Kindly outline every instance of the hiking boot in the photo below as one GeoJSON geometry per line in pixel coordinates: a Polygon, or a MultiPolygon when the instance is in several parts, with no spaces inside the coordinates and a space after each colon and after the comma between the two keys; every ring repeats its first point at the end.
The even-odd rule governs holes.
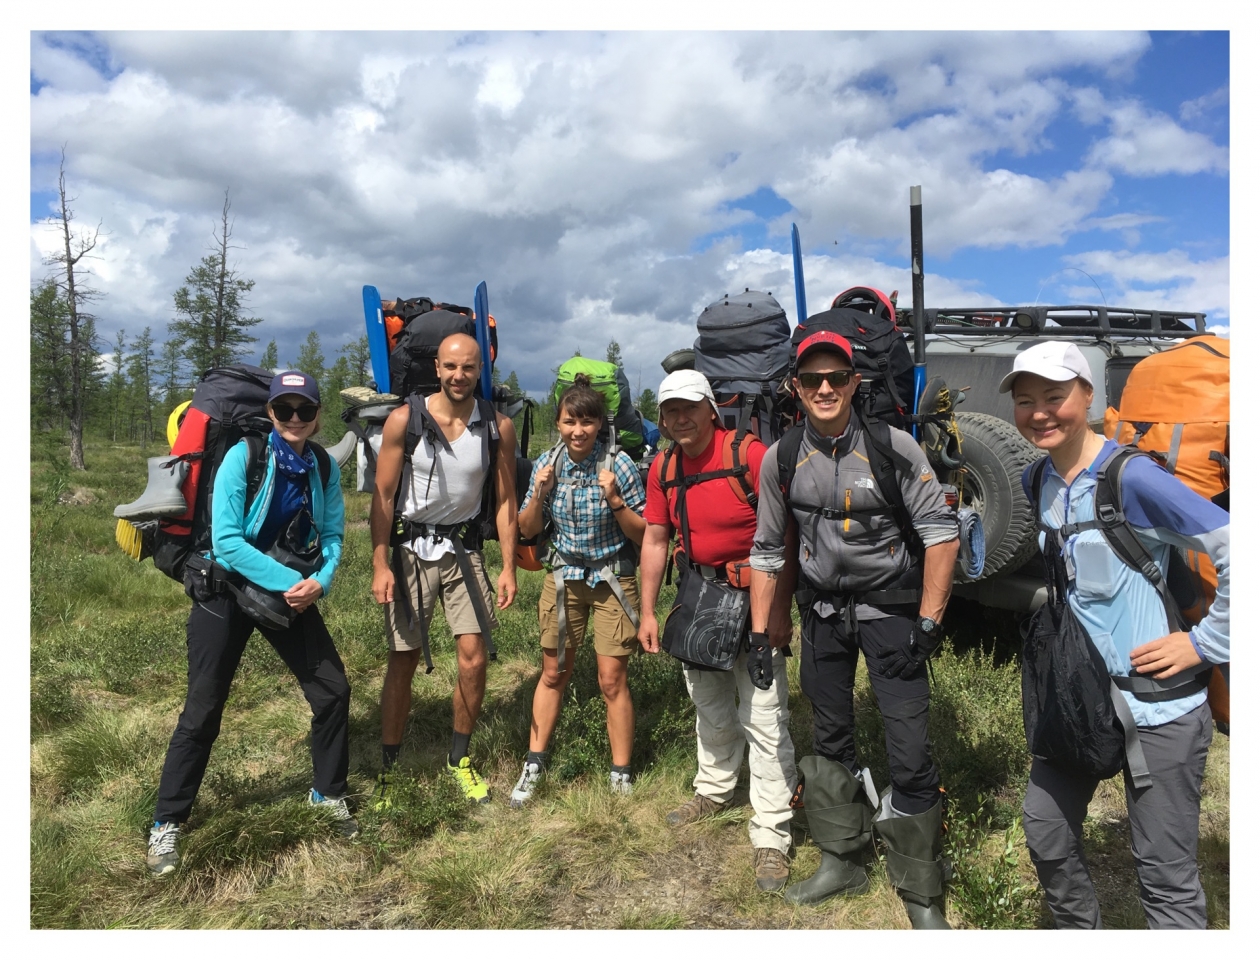
{"type": "Polygon", "coordinates": [[[632,794],[632,790],[631,779],[629,773],[610,771],[610,787],[613,794],[623,796],[628,796],[632,794]]]}
{"type": "Polygon", "coordinates": [[[730,805],[729,801],[720,803],[698,794],[666,815],[666,823],[672,827],[676,827],[696,822],[725,809],[730,805]]]}
{"type": "Polygon", "coordinates": [[[509,798],[509,806],[513,809],[520,809],[532,797],[543,774],[543,770],[540,764],[527,761],[523,766],[522,772],[509,798]]]}
{"type": "Polygon", "coordinates": [[[764,892],[777,892],[785,886],[789,873],[789,861],[787,855],[775,848],[755,848],[753,864],[757,888],[764,892]]]}
{"type": "Polygon", "coordinates": [[[373,811],[382,813],[392,807],[392,803],[394,788],[394,775],[392,771],[383,771],[378,774],[372,796],[373,811]]]}
{"type": "Polygon", "coordinates": [[[155,876],[162,876],[174,871],[180,859],[175,845],[180,832],[180,823],[172,822],[155,822],[150,830],[148,842],[146,862],[148,870],[155,876]]]}
{"type": "Polygon", "coordinates": [[[338,798],[326,797],[312,789],[308,796],[308,802],[318,809],[327,811],[331,815],[333,822],[333,826],[340,836],[348,840],[357,837],[360,831],[357,821],[351,816],[344,796],[338,798]]]}
{"type": "Polygon", "coordinates": [[[472,766],[469,758],[465,756],[460,761],[458,766],[452,766],[448,760],[447,769],[457,782],[465,799],[480,804],[486,804],[490,802],[488,786],[472,766]]]}

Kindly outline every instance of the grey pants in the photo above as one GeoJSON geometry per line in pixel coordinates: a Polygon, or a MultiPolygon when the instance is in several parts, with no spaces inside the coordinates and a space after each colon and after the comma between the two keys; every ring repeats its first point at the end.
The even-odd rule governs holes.
{"type": "MultiPolygon", "coordinates": [[[[1126,798],[1141,902],[1150,929],[1206,929],[1206,904],[1197,866],[1201,783],[1213,731],[1210,710],[1206,702],[1185,715],[1160,726],[1139,728],[1139,737],[1154,782],[1151,787],[1136,792],[1125,769],[1126,798]]],[[[1098,783],[1096,779],[1075,777],[1034,758],[1022,813],[1028,848],[1057,928],[1102,928],[1099,903],[1083,856],[1082,824],[1098,783]]]]}

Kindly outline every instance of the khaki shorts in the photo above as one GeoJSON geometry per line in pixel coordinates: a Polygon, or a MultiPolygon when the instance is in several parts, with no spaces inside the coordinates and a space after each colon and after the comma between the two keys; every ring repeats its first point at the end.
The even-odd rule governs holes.
{"type": "MultiPolygon", "coordinates": [[[[447,623],[453,635],[481,634],[476,612],[454,555],[449,552],[436,561],[419,560],[409,549],[403,548],[402,565],[413,616],[421,607],[419,598],[423,596],[423,615],[426,624],[431,625],[436,602],[440,593],[447,623]]],[[[395,601],[385,604],[386,637],[392,651],[408,651],[421,649],[420,623],[416,621],[408,628],[405,611],[395,601]]],[[[484,599],[491,629],[497,629],[496,598],[485,574],[483,557],[480,551],[467,551],[476,584],[484,599]]],[[[401,588],[396,582],[395,591],[401,588]]]]}
{"type": "MultiPolygon", "coordinates": [[[[603,582],[593,589],[583,581],[565,581],[565,604],[567,619],[567,649],[575,649],[584,639],[589,615],[594,614],[594,648],[597,654],[608,656],[626,656],[638,649],[637,631],[609,585],[603,582]]],[[[543,649],[558,649],[558,625],[554,573],[548,573],[544,579],[539,604],[539,625],[543,649]]],[[[617,578],[633,609],[637,611],[640,606],[636,580],[632,576],[617,578]]]]}

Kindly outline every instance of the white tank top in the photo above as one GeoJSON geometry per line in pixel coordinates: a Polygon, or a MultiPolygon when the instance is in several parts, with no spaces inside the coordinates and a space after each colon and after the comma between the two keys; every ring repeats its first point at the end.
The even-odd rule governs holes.
{"type": "MultiPolygon", "coordinates": [[[[413,453],[410,465],[404,463],[401,479],[404,495],[402,511],[404,517],[415,522],[436,525],[458,524],[474,518],[480,510],[484,483],[489,466],[488,447],[483,437],[486,426],[482,421],[479,408],[476,404],[466,430],[446,451],[439,443],[437,450],[423,434],[413,453]]],[[[421,536],[409,543],[410,549],[422,560],[435,560],[455,549],[450,539],[421,536]]]]}

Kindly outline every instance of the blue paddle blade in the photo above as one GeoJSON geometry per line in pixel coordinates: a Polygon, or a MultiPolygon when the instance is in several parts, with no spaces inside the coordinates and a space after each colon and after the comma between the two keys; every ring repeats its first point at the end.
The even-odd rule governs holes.
{"type": "Polygon", "coordinates": [[[363,302],[372,374],[378,392],[390,392],[389,364],[389,348],[383,318],[381,298],[376,287],[366,284],[363,288],[363,302]]]}
{"type": "MultiPolygon", "coordinates": [[[[917,415],[920,411],[921,398],[926,385],[926,366],[916,366],[914,368],[914,396],[912,402],[912,412],[917,415]]],[[[915,422],[911,428],[912,435],[916,440],[920,439],[919,425],[915,422]]]]}
{"type": "Polygon", "coordinates": [[[476,323],[476,337],[482,358],[482,368],[480,380],[481,396],[486,399],[490,399],[492,395],[492,360],[490,346],[488,292],[486,282],[482,281],[477,286],[474,297],[474,307],[476,323]]]}
{"type": "Polygon", "coordinates": [[[797,226],[793,222],[791,232],[793,264],[797,317],[798,325],[804,325],[808,316],[806,305],[803,272],[803,264],[799,232],[797,226]]]}

